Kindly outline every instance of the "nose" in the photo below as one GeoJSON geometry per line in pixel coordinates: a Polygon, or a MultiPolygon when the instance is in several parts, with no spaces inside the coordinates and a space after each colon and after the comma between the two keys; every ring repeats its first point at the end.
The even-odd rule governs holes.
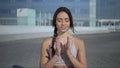
{"type": "Polygon", "coordinates": [[[62,24],[62,25],[66,25],[64,24],[66,23],[63,19],[62,24]]]}

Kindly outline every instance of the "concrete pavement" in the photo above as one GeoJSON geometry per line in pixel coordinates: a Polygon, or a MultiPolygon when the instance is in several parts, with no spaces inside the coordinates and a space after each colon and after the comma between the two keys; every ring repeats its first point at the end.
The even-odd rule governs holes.
{"type": "MultiPolygon", "coordinates": [[[[84,39],[86,47],[87,53],[88,64],[88,68],[104,68],[108,67],[113,68],[120,68],[120,34],[118,31],[117,33],[113,33],[97,34],[86,34],[78,35],[78,37],[84,39]]],[[[45,38],[34,38],[36,39],[32,39],[18,40],[14,41],[0,42],[0,68],[29,68],[27,67],[34,68],[38,68],[39,66],[40,51],[41,43],[44,39],[45,38]]]]}

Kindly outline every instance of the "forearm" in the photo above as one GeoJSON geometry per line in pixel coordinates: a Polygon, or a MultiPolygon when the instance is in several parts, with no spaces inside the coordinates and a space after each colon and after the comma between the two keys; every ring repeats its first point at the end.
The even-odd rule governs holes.
{"type": "Polygon", "coordinates": [[[71,53],[70,51],[67,55],[68,55],[68,57],[72,63],[75,68],[87,68],[87,65],[82,63],[75,58],[71,53]]]}
{"type": "Polygon", "coordinates": [[[53,68],[54,64],[55,64],[59,57],[56,55],[54,55],[52,59],[45,64],[42,65],[41,68],[53,68]]]}

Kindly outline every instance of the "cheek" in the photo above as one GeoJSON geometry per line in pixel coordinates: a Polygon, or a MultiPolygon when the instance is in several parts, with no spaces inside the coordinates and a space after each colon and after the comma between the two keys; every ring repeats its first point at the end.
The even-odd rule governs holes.
{"type": "Polygon", "coordinates": [[[57,23],[56,22],[56,26],[58,30],[61,26],[60,22],[59,24],[57,23]]]}
{"type": "Polygon", "coordinates": [[[65,24],[69,27],[70,27],[70,23],[65,24]]]}

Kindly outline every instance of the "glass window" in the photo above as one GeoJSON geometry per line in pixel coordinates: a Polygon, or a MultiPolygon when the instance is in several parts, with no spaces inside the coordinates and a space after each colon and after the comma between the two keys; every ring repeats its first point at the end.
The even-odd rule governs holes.
{"type": "Polygon", "coordinates": [[[89,2],[89,0],[79,0],[82,2],[89,2]]]}
{"type": "Polygon", "coordinates": [[[0,14],[9,14],[10,12],[10,10],[8,9],[0,9],[0,14]]]}
{"type": "Polygon", "coordinates": [[[11,9],[10,12],[10,14],[16,14],[16,10],[15,9],[11,9]]]}
{"type": "Polygon", "coordinates": [[[11,1],[9,0],[0,0],[1,3],[6,2],[4,3],[9,3],[11,1]]]}
{"type": "Polygon", "coordinates": [[[84,8],[79,11],[83,14],[88,14],[89,12],[89,10],[88,9],[84,9],[84,8]]]}
{"type": "Polygon", "coordinates": [[[72,2],[76,0],[74,0],[64,0],[64,2],[72,2]]]}
{"type": "Polygon", "coordinates": [[[16,14],[16,10],[12,9],[0,9],[0,14],[16,14]]]}
{"type": "Polygon", "coordinates": [[[32,0],[32,2],[43,2],[45,0],[32,0]]]}
{"type": "Polygon", "coordinates": [[[28,2],[25,0],[16,0],[16,2],[28,2]]]}

